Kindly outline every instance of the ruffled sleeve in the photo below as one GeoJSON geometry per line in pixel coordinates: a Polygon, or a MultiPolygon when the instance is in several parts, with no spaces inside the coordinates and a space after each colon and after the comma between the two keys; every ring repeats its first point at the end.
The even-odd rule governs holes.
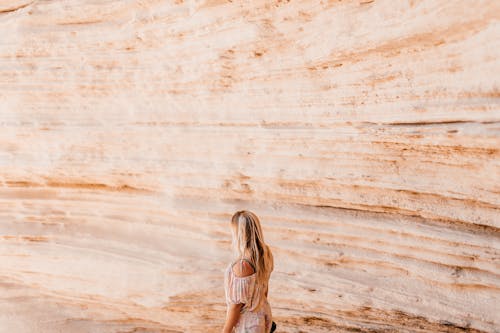
{"type": "Polygon", "coordinates": [[[251,303],[255,284],[254,276],[242,277],[238,277],[233,274],[230,269],[227,272],[225,280],[225,290],[226,300],[228,304],[237,304],[242,303],[247,305],[251,303]]]}
{"type": "Polygon", "coordinates": [[[253,285],[251,279],[243,278],[233,277],[232,282],[228,289],[228,299],[229,303],[236,304],[242,303],[245,304],[249,303],[251,300],[252,287],[253,285]]]}

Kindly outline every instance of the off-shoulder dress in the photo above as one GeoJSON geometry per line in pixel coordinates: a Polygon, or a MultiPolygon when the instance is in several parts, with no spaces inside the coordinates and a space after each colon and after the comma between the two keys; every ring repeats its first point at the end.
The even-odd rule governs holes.
{"type": "Polygon", "coordinates": [[[272,319],[272,313],[270,305],[264,292],[260,292],[267,286],[261,286],[256,284],[256,272],[255,268],[249,260],[245,259],[240,259],[228,265],[225,272],[224,281],[225,292],[227,308],[228,310],[230,304],[234,304],[245,303],[241,310],[239,319],[233,331],[235,333],[269,333],[271,329],[272,319]],[[233,265],[238,262],[242,265],[242,260],[246,260],[254,269],[254,274],[244,277],[239,277],[234,274],[233,265]]]}

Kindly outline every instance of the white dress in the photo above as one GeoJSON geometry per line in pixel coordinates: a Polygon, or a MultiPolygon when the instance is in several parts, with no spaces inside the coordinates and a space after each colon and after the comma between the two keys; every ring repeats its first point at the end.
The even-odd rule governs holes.
{"type": "Polygon", "coordinates": [[[256,273],[254,268],[254,274],[244,277],[239,277],[235,275],[232,268],[234,262],[227,266],[225,273],[224,280],[226,303],[229,311],[229,305],[242,303],[246,304],[241,309],[239,319],[233,331],[235,333],[269,333],[271,329],[272,319],[272,314],[270,305],[264,293],[260,292],[262,287],[256,286],[256,273]]]}

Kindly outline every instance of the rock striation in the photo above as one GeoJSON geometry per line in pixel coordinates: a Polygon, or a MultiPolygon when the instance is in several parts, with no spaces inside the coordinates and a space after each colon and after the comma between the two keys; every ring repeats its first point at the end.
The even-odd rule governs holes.
{"type": "Polygon", "coordinates": [[[264,1],[0,0],[0,332],[221,332],[225,314],[223,272],[230,259],[230,217],[237,209],[250,209],[259,216],[276,261],[270,284],[269,300],[280,332],[500,332],[500,273],[500,1],[264,1]]]}

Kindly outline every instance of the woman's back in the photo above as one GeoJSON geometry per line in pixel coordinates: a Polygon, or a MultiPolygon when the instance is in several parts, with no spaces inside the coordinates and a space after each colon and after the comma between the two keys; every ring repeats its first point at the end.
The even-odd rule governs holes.
{"type": "Polygon", "coordinates": [[[246,210],[236,212],[231,218],[232,247],[235,260],[227,267],[224,277],[224,284],[227,307],[226,320],[224,327],[224,333],[234,332],[239,333],[269,333],[271,329],[272,319],[271,309],[267,297],[269,279],[274,266],[271,250],[265,242],[259,219],[254,213],[246,210]]]}

